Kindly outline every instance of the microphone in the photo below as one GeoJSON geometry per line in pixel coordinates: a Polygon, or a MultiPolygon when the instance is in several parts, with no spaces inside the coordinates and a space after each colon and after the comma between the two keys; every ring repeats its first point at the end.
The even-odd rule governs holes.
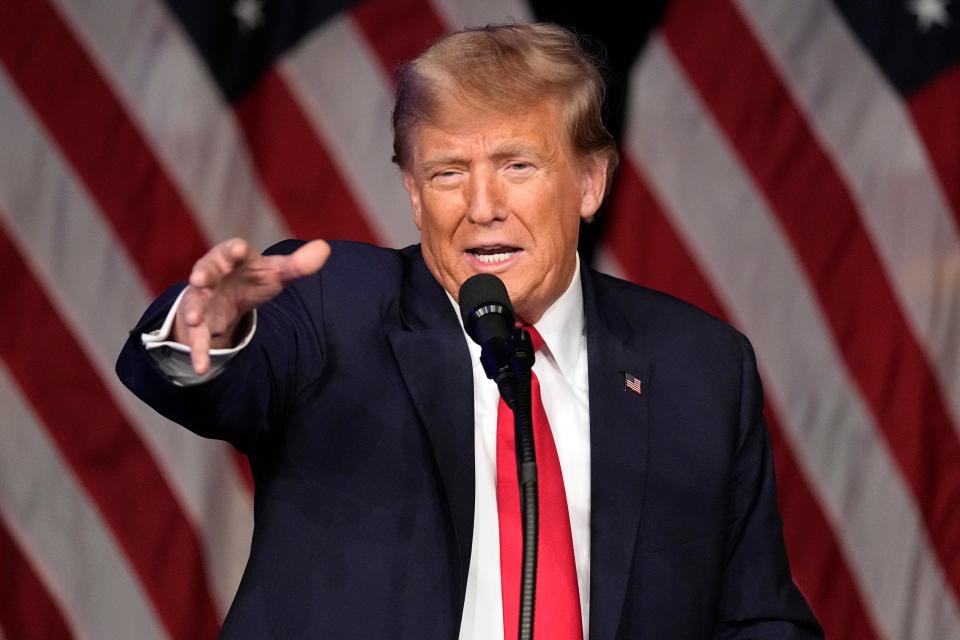
{"type": "MultiPolygon", "coordinates": [[[[515,326],[515,315],[505,286],[499,278],[491,274],[477,274],[467,279],[461,286],[459,294],[459,303],[465,330],[472,340],[481,346],[481,363],[487,376],[497,384],[501,396],[510,408],[516,411],[515,405],[518,393],[517,380],[527,381],[535,358],[531,340],[527,332],[515,326]]],[[[529,381],[525,387],[529,390],[529,381]]]]}
{"type": "Polygon", "coordinates": [[[499,278],[491,274],[478,274],[469,278],[462,284],[459,294],[459,305],[465,329],[470,338],[481,347],[481,362],[487,377],[496,382],[502,396],[509,406],[513,406],[514,390],[512,365],[514,325],[514,312],[505,286],[499,278]]]}
{"type": "Polygon", "coordinates": [[[488,377],[496,382],[502,398],[514,413],[516,459],[521,508],[522,535],[521,582],[518,625],[518,640],[532,640],[534,627],[539,518],[538,482],[531,407],[531,368],[534,361],[534,353],[530,336],[524,329],[515,327],[513,309],[505,286],[501,280],[492,274],[477,274],[467,279],[460,288],[459,305],[465,329],[470,338],[481,346],[481,362],[488,377]]]}
{"type": "Polygon", "coordinates": [[[499,339],[504,340],[509,339],[514,323],[514,312],[505,286],[499,278],[491,274],[478,274],[469,278],[462,284],[459,294],[459,305],[465,328],[469,336],[482,347],[491,340],[499,339]]]}

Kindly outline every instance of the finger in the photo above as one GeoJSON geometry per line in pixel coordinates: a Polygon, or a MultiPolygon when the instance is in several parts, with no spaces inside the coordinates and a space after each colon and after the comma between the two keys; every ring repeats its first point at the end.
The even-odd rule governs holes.
{"type": "Polygon", "coordinates": [[[252,255],[252,247],[248,242],[241,238],[233,238],[219,244],[215,249],[226,265],[234,267],[243,263],[250,259],[252,255]]]}
{"type": "Polygon", "coordinates": [[[212,255],[208,253],[197,261],[194,265],[190,274],[188,281],[191,286],[197,288],[208,288],[216,286],[224,276],[224,269],[212,255]]]}
{"type": "Polygon", "coordinates": [[[330,254],[331,250],[329,244],[322,240],[313,240],[289,255],[283,263],[281,268],[280,277],[283,282],[315,273],[324,265],[330,254]]]}
{"type": "Polygon", "coordinates": [[[234,238],[219,243],[209,251],[194,265],[189,281],[192,286],[200,288],[207,288],[215,286],[227,275],[252,258],[251,246],[244,239],[234,238]]]}
{"type": "Polygon", "coordinates": [[[192,332],[198,326],[205,323],[206,301],[200,291],[192,287],[188,287],[177,310],[172,329],[171,339],[175,342],[189,346],[192,339],[192,332]]]}
{"type": "Polygon", "coordinates": [[[207,325],[201,325],[190,330],[190,361],[193,362],[193,370],[196,371],[198,376],[205,374],[210,367],[210,333],[207,329],[207,325]]]}
{"type": "Polygon", "coordinates": [[[186,327],[193,327],[197,326],[204,321],[204,317],[206,313],[207,301],[205,296],[201,294],[199,290],[191,286],[187,290],[182,299],[177,313],[178,317],[182,318],[186,327]]]}
{"type": "Polygon", "coordinates": [[[187,344],[191,350],[191,360],[194,370],[198,375],[202,375],[208,371],[210,364],[209,352],[210,346],[210,333],[207,325],[205,322],[195,326],[187,327],[187,344]]]}

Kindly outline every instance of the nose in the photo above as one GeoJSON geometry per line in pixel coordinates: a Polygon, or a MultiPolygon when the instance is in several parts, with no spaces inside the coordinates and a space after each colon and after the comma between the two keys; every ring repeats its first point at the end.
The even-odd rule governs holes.
{"type": "Polygon", "coordinates": [[[495,171],[479,170],[471,173],[468,187],[467,200],[467,219],[477,224],[488,224],[495,221],[506,219],[507,211],[504,200],[504,193],[495,171]]]}

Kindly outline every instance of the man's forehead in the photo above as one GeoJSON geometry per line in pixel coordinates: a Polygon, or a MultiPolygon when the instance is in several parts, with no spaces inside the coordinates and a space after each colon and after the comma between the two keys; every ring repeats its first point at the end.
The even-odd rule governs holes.
{"type": "Polygon", "coordinates": [[[502,155],[542,152],[563,145],[567,136],[559,108],[550,99],[533,104],[518,104],[516,108],[510,111],[500,108],[486,108],[469,103],[453,102],[433,119],[416,125],[411,132],[413,145],[418,162],[428,158],[432,161],[440,157],[462,155],[467,147],[481,147],[489,154],[502,155]]]}

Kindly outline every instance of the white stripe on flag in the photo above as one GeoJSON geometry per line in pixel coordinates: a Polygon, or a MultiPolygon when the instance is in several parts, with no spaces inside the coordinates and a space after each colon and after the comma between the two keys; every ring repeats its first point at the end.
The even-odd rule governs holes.
{"type": "Polygon", "coordinates": [[[26,557],[57,603],[68,624],[80,638],[165,638],[165,632],[156,616],[142,587],[98,512],[47,436],[45,427],[25,403],[4,364],[0,361],[0,405],[3,409],[3,426],[0,433],[0,514],[26,557]]]}
{"type": "Polygon", "coordinates": [[[820,141],[833,157],[860,210],[866,228],[881,258],[904,313],[932,365],[952,414],[954,426],[960,428],[960,251],[960,241],[948,203],[905,106],[856,39],[832,4],[823,0],[804,2],[737,0],[743,14],[758,36],[820,141]]]}
{"type": "Polygon", "coordinates": [[[103,78],[119,97],[167,174],[177,186],[211,244],[228,237],[243,236],[262,249],[291,234],[265,193],[233,113],[212,81],[206,66],[176,19],[162,3],[155,0],[133,0],[117,3],[89,2],[82,0],[54,0],[92,58],[98,63],[103,78]]]}
{"type": "Polygon", "coordinates": [[[242,482],[229,445],[200,439],[150,410],[119,383],[113,367],[122,339],[149,302],[145,287],[114,235],[49,139],[26,110],[0,67],[0,102],[4,116],[0,121],[0,169],[0,215],[34,271],[93,364],[110,393],[154,455],[176,497],[201,535],[213,595],[222,614],[233,598],[248,553],[252,526],[252,500],[242,482]]]}
{"type": "Polygon", "coordinates": [[[736,321],[755,343],[769,393],[783,418],[786,437],[832,522],[853,573],[867,597],[866,606],[889,638],[960,638],[960,615],[950,593],[916,508],[855,385],[851,381],[801,266],[766,205],[660,36],[654,36],[632,75],[625,150],[644,174],[679,233],[736,321]]]}
{"type": "Polygon", "coordinates": [[[276,67],[302,106],[318,137],[336,160],[345,181],[356,196],[383,245],[398,247],[417,242],[419,236],[412,219],[409,200],[402,186],[399,170],[392,162],[392,136],[390,121],[394,97],[390,82],[373,53],[367,47],[345,12],[332,18],[309,34],[301,44],[281,60],[276,67]]]}

